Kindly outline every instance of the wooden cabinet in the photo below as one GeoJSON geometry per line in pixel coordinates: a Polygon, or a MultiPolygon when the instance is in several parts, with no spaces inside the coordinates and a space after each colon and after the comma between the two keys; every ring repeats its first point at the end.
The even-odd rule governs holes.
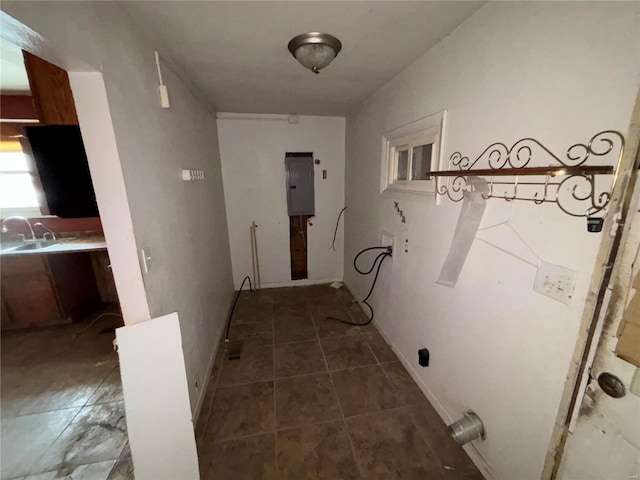
{"type": "Polygon", "coordinates": [[[100,297],[89,253],[66,253],[50,255],[33,254],[12,256],[0,256],[2,276],[0,286],[2,301],[2,314],[1,325],[3,330],[66,323],[82,318],[100,303],[100,297]]]}

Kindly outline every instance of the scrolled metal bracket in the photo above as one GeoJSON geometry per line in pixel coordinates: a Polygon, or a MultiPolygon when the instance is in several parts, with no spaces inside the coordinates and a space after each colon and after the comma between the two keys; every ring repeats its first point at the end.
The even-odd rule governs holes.
{"type": "Polygon", "coordinates": [[[449,158],[449,170],[430,172],[433,177],[447,177],[446,183],[439,182],[435,193],[446,196],[455,203],[464,199],[464,193],[474,188],[466,182],[468,176],[490,177],[488,193],[481,193],[485,199],[501,198],[507,201],[529,201],[539,205],[543,203],[556,203],[563,212],[571,216],[591,218],[602,213],[609,203],[618,174],[625,143],[624,136],[616,130],[606,130],[596,134],[586,143],[577,143],[568,148],[564,157],[558,156],[538,140],[529,137],[518,140],[510,147],[501,142],[492,143],[474,161],[456,150],[449,158]],[[609,164],[588,166],[586,161],[595,157],[607,158],[609,164]],[[614,175],[611,182],[601,180],[601,175],[614,175]],[[496,181],[495,177],[514,177],[496,181]]]}

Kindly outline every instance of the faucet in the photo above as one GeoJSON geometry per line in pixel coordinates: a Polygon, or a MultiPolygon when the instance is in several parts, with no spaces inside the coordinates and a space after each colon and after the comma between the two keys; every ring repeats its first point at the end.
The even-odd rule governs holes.
{"type": "Polygon", "coordinates": [[[47,232],[44,232],[42,238],[43,240],[47,240],[46,236],[51,233],[52,240],[57,240],[55,233],[41,222],[38,222],[33,225],[33,228],[38,227],[42,227],[47,232]]]}
{"type": "MultiPolygon", "coordinates": [[[[2,224],[1,233],[7,233],[8,231],[6,223],[11,220],[19,220],[25,222],[29,228],[31,235],[31,240],[37,240],[33,229],[28,219],[24,217],[20,216],[10,216],[2,220],[2,224]]],[[[23,237],[23,242],[26,237],[22,234],[18,234],[23,237]]]]}

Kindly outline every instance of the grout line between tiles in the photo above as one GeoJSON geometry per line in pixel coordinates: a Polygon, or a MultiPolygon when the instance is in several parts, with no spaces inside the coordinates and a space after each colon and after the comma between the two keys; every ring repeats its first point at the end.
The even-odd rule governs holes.
{"type": "MultiPolygon", "coordinates": [[[[253,381],[227,384],[223,385],[218,385],[216,389],[220,389],[250,385],[258,383],[273,382],[277,380],[287,380],[306,376],[330,373],[334,373],[343,371],[369,367],[380,366],[397,362],[385,362],[381,364],[377,363],[372,363],[363,365],[359,365],[336,369],[305,373],[287,376],[281,376],[273,378],[264,379],[253,381]]],[[[327,365],[324,352],[321,347],[322,354],[325,361],[325,365],[327,365]]]]}
{"type": "MultiPolygon", "coordinates": [[[[350,450],[352,457],[352,459],[356,466],[356,468],[361,479],[366,477],[364,477],[355,453],[355,450],[346,422],[343,408],[339,398],[333,377],[330,370],[328,374],[330,379],[333,391],[334,396],[338,404],[341,415],[342,424],[349,443],[350,450]]],[[[316,336],[318,337],[318,341],[325,363],[327,370],[329,370],[328,364],[322,343],[319,336],[317,326],[312,316],[312,322],[316,331],[316,336]]]]}
{"type": "Polygon", "coordinates": [[[274,308],[272,308],[271,323],[273,333],[272,338],[272,357],[273,375],[274,379],[273,384],[274,424],[275,431],[274,434],[274,463],[276,472],[279,472],[278,461],[278,438],[277,429],[278,425],[277,412],[277,381],[275,380],[276,374],[275,349],[275,319],[274,308]]]}

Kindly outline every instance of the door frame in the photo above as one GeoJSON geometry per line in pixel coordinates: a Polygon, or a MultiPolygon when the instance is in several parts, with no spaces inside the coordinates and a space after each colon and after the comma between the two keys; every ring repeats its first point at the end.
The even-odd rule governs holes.
{"type": "Polygon", "coordinates": [[[620,162],[619,173],[615,180],[603,230],[604,234],[598,252],[588,294],[579,329],[578,337],[567,376],[541,478],[545,480],[556,480],[571,426],[576,416],[585,391],[590,369],[593,363],[602,332],[600,328],[602,316],[608,313],[611,283],[614,278],[613,274],[622,252],[621,247],[624,234],[629,228],[625,225],[635,192],[640,162],[640,89],[637,94],[626,138],[626,145],[620,162]]]}

